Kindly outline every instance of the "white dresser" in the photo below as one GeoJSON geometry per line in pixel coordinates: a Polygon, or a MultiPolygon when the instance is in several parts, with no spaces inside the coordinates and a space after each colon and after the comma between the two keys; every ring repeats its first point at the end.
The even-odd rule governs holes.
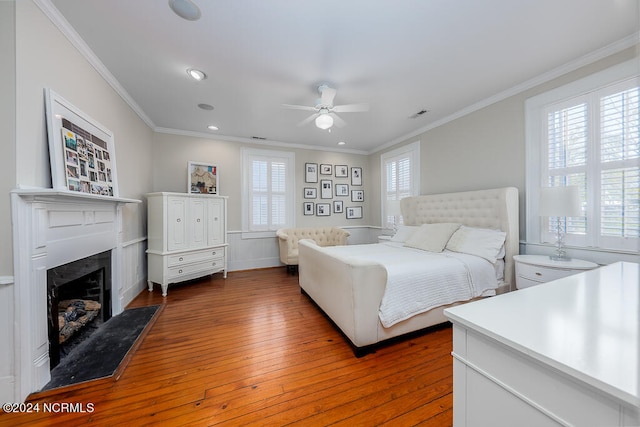
{"type": "Polygon", "coordinates": [[[460,427],[483,426],[640,426],[640,264],[621,262],[518,291],[446,309],[444,314],[453,322],[454,392],[454,425],[460,427]]]}
{"type": "Polygon", "coordinates": [[[167,295],[168,285],[209,275],[219,272],[223,272],[225,279],[227,274],[227,224],[226,220],[227,202],[226,197],[221,196],[180,193],[159,192],[147,194],[148,224],[148,290],[153,291],[153,282],[161,285],[163,297],[167,295]]]}

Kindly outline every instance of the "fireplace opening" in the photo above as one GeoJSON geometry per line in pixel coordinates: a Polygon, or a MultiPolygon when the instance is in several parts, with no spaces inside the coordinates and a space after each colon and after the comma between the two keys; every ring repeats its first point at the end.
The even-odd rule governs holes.
{"type": "Polygon", "coordinates": [[[49,269],[47,273],[47,313],[49,337],[49,352],[51,369],[58,365],[74,348],[86,339],[111,317],[111,250],[49,269]]]}

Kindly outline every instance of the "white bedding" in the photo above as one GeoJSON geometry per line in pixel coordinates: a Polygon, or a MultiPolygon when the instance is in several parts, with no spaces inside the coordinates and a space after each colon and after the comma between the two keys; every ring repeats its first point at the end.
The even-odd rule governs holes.
{"type": "Polygon", "coordinates": [[[495,295],[495,290],[498,286],[495,266],[486,260],[476,256],[448,251],[436,253],[405,247],[402,243],[387,242],[378,244],[353,245],[325,248],[335,256],[378,262],[383,265],[387,272],[387,282],[378,314],[382,325],[387,328],[397,323],[436,307],[461,301],[466,301],[479,296],[495,295]]]}

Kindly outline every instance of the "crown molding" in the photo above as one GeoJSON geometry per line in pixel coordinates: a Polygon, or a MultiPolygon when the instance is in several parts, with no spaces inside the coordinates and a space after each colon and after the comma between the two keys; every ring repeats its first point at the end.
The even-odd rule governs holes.
{"type": "Polygon", "coordinates": [[[399,137],[369,151],[368,154],[373,154],[415,137],[421,134],[455,120],[486,107],[533,88],[600,60],[634,46],[640,44],[640,32],[637,32],[620,40],[565,64],[524,82],[511,88],[462,109],[448,116],[427,125],[412,132],[399,137]]]}
{"type": "Polygon", "coordinates": [[[34,2],[51,21],[71,43],[115,91],[152,130],[155,126],[153,122],[133,99],[95,54],[86,43],[52,3],[50,0],[33,0],[34,2]]]}
{"type": "Polygon", "coordinates": [[[335,152],[362,155],[368,155],[369,153],[363,150],[347,149],[334,148],[314,145],[299,144],[267,139],[258,139],[225,135],[213,134],[202,132],[196,132],[169,128],[153,127],[154,132],[168,134],[221,141],[242,143],[258,145],[269,147],[276,147],[294,149],[314,150],[326,152],[335,152]]]}

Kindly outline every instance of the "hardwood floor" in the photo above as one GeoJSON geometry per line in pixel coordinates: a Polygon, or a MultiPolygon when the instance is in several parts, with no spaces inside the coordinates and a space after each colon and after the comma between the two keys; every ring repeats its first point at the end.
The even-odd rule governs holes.
{"type": "Polygon", "coordinates": [[[43,393],[32,398],[31,403],[49,402],[92,405],[93,412],[64,413],[0,414],[0,425],[107,425],[236,426],[240,425],[369,426],[377,425],[408,426],[418,425],[447,426],[452,424],[452,330],[448,327],[384,347],[362,358],[355,358],[350,347],[339,333],[299,289],[296,276],[287,275],[284,267],[244,272],[231,272],[225,281],[220,274],[192,284],[171,286],[167,297],[163,299],[158,288],[152,294],[144,291],[128,307],[164,304],[163,310],[117,381],[111,378],[95,381],[71,388],[43,393]]]}

